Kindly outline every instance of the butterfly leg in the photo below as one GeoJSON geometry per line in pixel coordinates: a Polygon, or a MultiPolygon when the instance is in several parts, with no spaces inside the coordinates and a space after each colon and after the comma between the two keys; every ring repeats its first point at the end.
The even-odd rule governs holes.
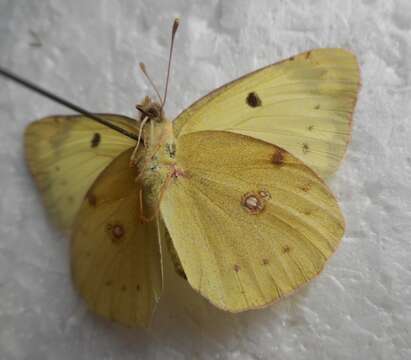
{"type": "Polygon", "coordinates": [[[139,144],[137,144],[134,149],[132,154],[130,158],[130,162],[129,163],[130,167],[132,167],[136,166],[137,162],[138,162],[137,157],[138,150],[139,146],[139,144]]]}

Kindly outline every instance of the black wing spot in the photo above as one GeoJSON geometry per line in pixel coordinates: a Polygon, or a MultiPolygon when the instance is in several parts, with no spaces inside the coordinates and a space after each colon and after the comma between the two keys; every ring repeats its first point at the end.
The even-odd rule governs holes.
{"type": "Polygon", "coordinates": [[[306,154],[309,152],[309,145],[307,143],[303,143],[302,148],[303,153],[306,154]]]}
{"type": "Polygon", "coordinates": [[[284,245],[282,248],[282,253],[285,254],[289,253],[291,250],[290,246],[288,245],[284,245]]]}
{"type": "Polygon", "coordinates": [[[317,104],[314,108],[314,109],[319,110],[320,108],[320,104],[317,104]]]}
{"type": "Polygon", "coordinates": [[[93,148],[97,147],[100,143],[101,141],[101,137],[100,133],[94,133],[94,134],[91,140],[91,147],[93,148]]]}
{"type": "Polygon", "coordinates": [[[252,93],[249,93],[246,99],[247,104],[251,107],[257,107],[262,106],[262,102],[260,98],[255,92],[250,92],[252,93]]]}

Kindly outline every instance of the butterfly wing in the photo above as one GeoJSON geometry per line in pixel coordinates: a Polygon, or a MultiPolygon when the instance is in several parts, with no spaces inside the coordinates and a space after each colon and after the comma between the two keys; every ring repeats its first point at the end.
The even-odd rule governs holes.
{"type": "Polygon", "coordinates": [[[75,286],[93,311],[105,317],[129,326],[141,325],[148,326],[162,289],[162,277],[160,247],[159,242],[164,233],[163,225],[156,221],[146,223],[140,222],[139,193],[141,184],[135,181],[138,174],[136,168],[128,166],[132,149],[124,152],[109,165],[97,179],[88,192],[78,213],[73,228],[71,251],[72,274],[75,286]]]}
{"type": "Polygon", "coordinates": [[[246,75],[212,92],[195,103],[176,118],[175,127],[177,136],[205,130],[226,130],[254,137],[282,147],[300,159],[323,176],[331,175],[338,167],[343,157],[351,135],[352,115],[356,101],[360,83],[359,68],[355,56],[348,51],[341,49],[318,49],[301,54],[246,75]]]}
{"type": "MultiPolygon", "coordinates": [[[[64,230],[69,229],[86,192],[103,169],[117,156],[125,150],[135,145],[135,141],[83,116],[51,116],[32,123],[27,127],[24,135],[25,147],[25,153],[29,168],[42,194],[46,206],[53,221],[64,230]]],[[[136,120],[117,115],[100,115],[131,132],[136,132],[136,120]]]]}
{"type": "Polygon", "coordinates": [[[339,243],[344,231],[344,220],[336,201],[324,182],[311,170],[293,155],[274,145],[249,137],[229,132],[215,131],[203,131],[181,136],[177,143],[176,161],[181,173],[168,187],[161,204],[162,215],[189,283],[219,308],[235,312],[261,307],[291,292],[318,274],[339,243]]]}

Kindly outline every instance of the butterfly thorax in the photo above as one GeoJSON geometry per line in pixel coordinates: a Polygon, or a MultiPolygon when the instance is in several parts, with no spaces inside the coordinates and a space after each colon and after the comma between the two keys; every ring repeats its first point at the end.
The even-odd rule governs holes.
{"type": "Polygon", "coordinates": [[[144,159],[139,165],[140,170],[144,187],[144,199],[146,203],[150,208],[157,207],[163,190],[165,190],[168,181],[172,176],[175,171],[176,165],[175,157],[176,153],[175,138],[174,136],[172,122],[165,118],[160,103],[152,102],[150,98],[146,97],[142,103],[136,106],[141,110],[143,115],[142,119],[145,123],[142,134],[144,146],[144,159]]]}

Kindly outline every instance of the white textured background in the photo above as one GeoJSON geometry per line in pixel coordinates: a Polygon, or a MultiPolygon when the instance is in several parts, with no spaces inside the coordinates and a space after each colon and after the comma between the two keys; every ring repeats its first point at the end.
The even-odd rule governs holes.
{"type": "Polygon", "coordinates": [[[352,143],[343,166],[331,184],[340,201],[347,219],[347,232],[342,244],[322,275],[298,293],[267,309],[233,316],[214,309],[172,274],[150,331],[123,329],[91,315],[71,287],[68,265],[67,241],[48,224],[22,157],[22,135],[24,127],[34,119],[67,110],[0,78],[0,359],[60,360],[77,359],[254,359],[411,359],[411,74],[411,0],[227,1],[150,1],[44,0],[40,1],[0,0],[0,64],[93,111],[118,113],[134,116],[134,104],[151,91],[138,70],[138,61],[144,61],[157,84],[163,84],[172,19],[179,15],[182,21],[176,44],[176,53],[167,112],[170,117],[213,88],[261,66],[315,47],[338,46],[352,49],[360,59],[363,86],[355,116],[352,143]]]}

